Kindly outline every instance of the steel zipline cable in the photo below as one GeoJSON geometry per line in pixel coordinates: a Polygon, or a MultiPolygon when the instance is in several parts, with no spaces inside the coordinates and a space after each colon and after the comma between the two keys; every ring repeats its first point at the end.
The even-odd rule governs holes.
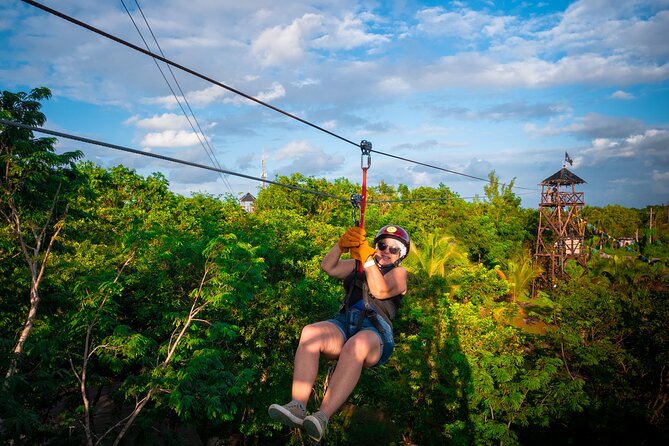
{"type": "Polygon", "coordinates": [[[86,29],[151,57],[220,87],[273,110],[284,115],[339,139],[359,148],[359,144],[297,116],[256,98],[250,95],[214,79],[148,50],[140,47],[100,29],[37,2],[30,0],[20,0],[26,3],[86,29]]]}
{"type": "MultiPolygon", "coordinates": [[[[307,189],[296,186],[256,177],[202,164],[192,162],[175,158],[134,149],[123,146],[78,136],[7,120],[0,118],[0,124],[16,127],[53,136],[60,137],[93,145],[104,147],[175,163],[203,169],[273,185],[280,187],[346,202],[351,202],[351,198],[341,197],[311,189],[307,189]]],[[[434,201],[449,201],[455,199],[472,199],[478,197],[467,197],[447,196],[449,197],[433,198],[399,199],[387,200],[367,200],[367,203],[375,204],[378,203],[400,203],[434,201]]]]}
{"type": "MultiPolygon", "coordinates": [[[[153,59],[156,66],[190,126],[209,158],[215,166],[222,169],[222,166],[216,157],[214,150],[209,143],[206,136],[181,87],[171,67],[167,65],[169,71],[175,84],[179,91],[182,99],[180,100],[166,76],[157,60],[153,59]],[[190,113],[187,113],[181,101],[185,103],[190,113]],[[197,127],[197,131],[191,120],[191,115],[197,127]]],[[[135,0],[135,4],[143,19],[161,55],[166,57],[146,17],[137,0],[135,0]]],[[[149,45],[127,6],[123,0],[120,0],[129,18],[137,31],[147,50],[150,50],[149,45]]],[[[220,177],[231,194],[235,194],[225,175],[220,174],[220,177]]]]}
{"type": "Polygon", "coordinates": [[[109,148],[126,152],[158,159],[216,172],[221,173],[274,185],[281,187],[339,200],[349,202],[351,198],[346,198],[283,183],[251,176],[207,165],[192,162],[162,155],[147,152],[118,145],[56,131],[28,125],[3,119],[0,119],[0,124],[17,127],[58,137],[109,148]]]}
{"type": "MultiPolygon", "coordinates": [[[[183,71],[227,90],[311,127],[322,132],[355,146],[360,148],[360,144],[335,133],[286,111],[261,100],[212,78],[148,50],[140,47],[82,21],[81,21],[33,0],[20,0],[23,2],[107,38],[183,71]]],[[[489,179],[475,176],[451,170],[430,164],[417,161],[380,151],[372,149],[371,152],[403,161],[420,165],[453,174],[485,182],[490,183],[489,179]]],[[[526,188],[518,186],[514,188],[536,191],[536,188],[526,188]]]]}

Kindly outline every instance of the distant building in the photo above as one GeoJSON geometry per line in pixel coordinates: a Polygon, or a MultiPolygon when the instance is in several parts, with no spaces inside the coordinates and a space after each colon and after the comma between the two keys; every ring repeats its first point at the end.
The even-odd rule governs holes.
{"type": "Polygon", "coordinates": [[[637,241],[635,237],[621,237],[623,238],[618,238],[615,243],[616,248],[621,248],[636,244],[638,242],[637,241]]]}
{"type": "Polygon", "coordinates": [[[254,208],[254,203],[256,199],[253,195],[247,192],[245,195],[240,198],[240,203],[244,210],[248,212],[253,212],[254,208]]]}

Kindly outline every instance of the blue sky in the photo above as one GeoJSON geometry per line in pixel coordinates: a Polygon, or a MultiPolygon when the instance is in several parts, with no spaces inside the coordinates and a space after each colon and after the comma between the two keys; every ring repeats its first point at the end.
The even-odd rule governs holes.
{"type": "MultiPolygon", "coordinates": [[[[567,151],[575,163],[567,167],[588,183],[581,186],[587,204],[597,206],[613,204],[639,208],[669,200],[669,0],[641,1],[419,1],[301,0],[286,2],[271,0],[138,0],[143,13],[167,58],[353,141],[370,140],[375,150],[483,178],[493,169],[503,182],[514,180],[525,207],[537,207],[541,181],[561,169],[567,151]]],[[[20,1],[8,0],[0,4],[0,89],[23,92],[37,86],[49,86],[54,97],[44,105],[46,128],[203,164],[212,164],[204,148],[212,148],[219,164],[226,170],[259,177],[263,158],[269,179],[298,172],[319,178],[361,180],[360,149],[174,68],[178,88],[165,64],[160,65],[185,109],[181,89],[204,134],[196,135],[152,59],[20,1]]],[[[215,173],[60,139],[59,150],[83,149],[87,158],[107,168],[122,163],[144,175],[162,171],[176,193],[256,193],[260,183],[230,175],[224,179],[215,173]]],[[[444,184],[464,197],[483,196],[484,182],[372,153],[368,183],[404,184],[412,188],[444,184]]],[[[143,41],[121,1],[94,2],[43,0],[43,4],[142,47],[143,41]]],[[[159,52],[134,0],[123,0],[153,52],[159,52]]]]}

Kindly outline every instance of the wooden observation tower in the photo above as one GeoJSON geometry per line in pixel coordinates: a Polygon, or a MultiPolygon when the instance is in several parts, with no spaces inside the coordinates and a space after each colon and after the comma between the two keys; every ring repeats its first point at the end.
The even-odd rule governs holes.
{"type": "Polygon", "coordinates": [[[533,290],[555,285],[556,281],[568,278],[565,268],[565,264],[569,259],[573,259],[585,268],[588,254],[584,248],[584,238],[585,226],[580,219],[580,213],[584,205],[584,193],[575,191],[575,185],[586,182],[564,167],[540,183],[542,187],[541,200],[539,204],[539,219],[535,255],[535,265],[541,267],[543,273],[534,283],[533,290]]]}

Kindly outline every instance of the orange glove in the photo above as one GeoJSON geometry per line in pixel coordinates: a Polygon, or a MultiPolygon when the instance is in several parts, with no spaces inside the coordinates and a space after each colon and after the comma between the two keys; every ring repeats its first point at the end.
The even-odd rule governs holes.
{"type": "Polygon", "coordinates": [[[342,253],[348,252],[350,248],[358,247],[365,239],[365,230],[359,227],[350,227],[346,232],[340,239],[338,242],[338,245],[342,253]]]}
{"type": "Polygon", "coordinates": [[[375,255],[375,249],[370,246],[365,239],[360,246],[356,247],[352,247],[350,250],[350,254],[352,258],[364,263],[371,256],[375,255]]]}

